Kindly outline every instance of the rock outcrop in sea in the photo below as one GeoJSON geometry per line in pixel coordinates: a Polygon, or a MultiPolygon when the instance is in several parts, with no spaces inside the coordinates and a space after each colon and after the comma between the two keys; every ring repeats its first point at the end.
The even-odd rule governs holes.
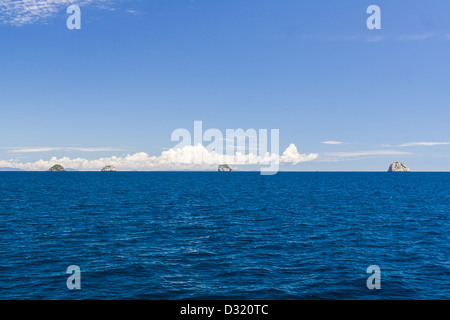
{"type": "Polygon", "coordinates": [[[65,171],[64,167],[58,164],[55,164],[55,165],[51,167],[48,171],[65,171]]]}
{"type": "Polygon", "coordinates": [[[232,171],[232,168],[226,164],[223,164],[218,167],[218,171],[223,172],[228,172],[232,171]]]}
{"type": "Polygon", "coordinates": [[[115,167],[111,165],[108,165],[106,166],[100,171],[105,172],[113,172],[117,171],[115,167]]]}
{"type": "Polygon", "coordinates": [[[408,167],[400,162],[394,162],[396,163],[392,163],[389,167],[388,172],[408,172],[411,170],[408,167]]]}

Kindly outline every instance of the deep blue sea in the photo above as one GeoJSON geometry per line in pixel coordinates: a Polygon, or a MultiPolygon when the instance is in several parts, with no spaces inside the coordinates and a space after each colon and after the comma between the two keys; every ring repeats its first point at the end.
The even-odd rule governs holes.
{"type": "Polygon", "coordinates": [[[0,180],[0,299],[450,299],[450,173],[279,173],[274,176],[262,176],[256,172],[1,172],[0,180]],[[68,290],[66,269],[72,264],[81,268],[81,290],[68,290]],[[381,289],[368,290],[366,269],[371,265],[378,265],[381,271],[381,289]]]}

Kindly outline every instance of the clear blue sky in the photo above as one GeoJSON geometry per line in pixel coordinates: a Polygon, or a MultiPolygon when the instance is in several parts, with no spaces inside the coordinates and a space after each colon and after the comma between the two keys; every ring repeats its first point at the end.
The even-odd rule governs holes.
{"type": "Polygon", "coordinates": [[[143,152],[154,156],[176,144],[169,139],[173,130],[179,128],[192,129],[194,120],[202,120],[205,128],[280,129],[281,150],[293,142],[302,153],[319,153],[317,160],[285,168],[289,170],[386,170],[389,163],[400,160],[416,171],[450,171],[450,2],[445,0],[419,1],[382,1],[212,0],[91,1],[82,6],[82,30],[66,29],[66,7],[57,6],[54,14],[42,13],[42,17],[31,23],[12,24],[9,16],[27,14],[9,11],[4,0],[0,6],[0,159],[27,162],[66,156],[90,159],[143,152]],[[382,30],[368,30],[366,8],[373,4],[380,5],[382,14],[382,30]],[[323,144],[324,140],[342,144],[323,144]]]}

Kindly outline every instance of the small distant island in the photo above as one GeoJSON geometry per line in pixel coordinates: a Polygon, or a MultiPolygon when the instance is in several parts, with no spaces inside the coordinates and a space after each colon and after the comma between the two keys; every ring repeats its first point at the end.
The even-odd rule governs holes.
{"type": "Polygon", "coordinates": [[[65,168],[62,166],[58,164],[57,164],[53,166],[47,171],[65,171],[65,168]]]}
{"type": "Polygon", "coordinates": [[[108,165],[106,166],[100,171],[105,172],[115,172],[117,171],[115,167],[111,165],[108,165]]]}
{"type": "Polygon", "coordinates": [[[232,168],[226,164],[223,164],[219,166],[218,169],[219,172],[228,172],[232,171],[232,168]]]}
{"type": "Polygon", "coordinates": [[[388,172],[408,172],[411,170],[408,167],[400,162],[394,162],[396,163],[392,163],[389,167],[388,172]]]}

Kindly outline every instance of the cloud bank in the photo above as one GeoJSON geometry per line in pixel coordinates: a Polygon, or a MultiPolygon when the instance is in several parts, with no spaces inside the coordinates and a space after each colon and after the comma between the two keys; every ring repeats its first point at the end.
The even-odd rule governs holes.
{"type": "Polygon", "coordinates": [[[232,165],[244,165],[251,164],[263,166],[273,163],[288,164],[297,164],[301,162],[311,161],[318,158],[318,154],[301,154],[293,143],[285,150],[281,156],[277,154],[268,152],[262,156],[251,153],[245,154],[237,152],[230,156],[220,154],[214,151],[208,151],[202,144],[194,146],[186,146],[182,148],[173,148],[163,152],[158,156],[151,156],[145,152],[141,152],[121,157],[113,156],[90,160],[83,158],[76,158],[72,159],[68,157],[57,158],[53,157],[49,160],[42,160],[24,163],[16,160],[0,160],[0,167],[5,167],[16,168],[29,171],[45,171],[55,164],[59,164],[67,168],[71,168],[82,171],[97,171],[107,165],[114,165],[118,170],[125,171],[140,170],[138,171],[179,170],[212,170],[217,168],[217,165],[225,163],[232,165]]]}

